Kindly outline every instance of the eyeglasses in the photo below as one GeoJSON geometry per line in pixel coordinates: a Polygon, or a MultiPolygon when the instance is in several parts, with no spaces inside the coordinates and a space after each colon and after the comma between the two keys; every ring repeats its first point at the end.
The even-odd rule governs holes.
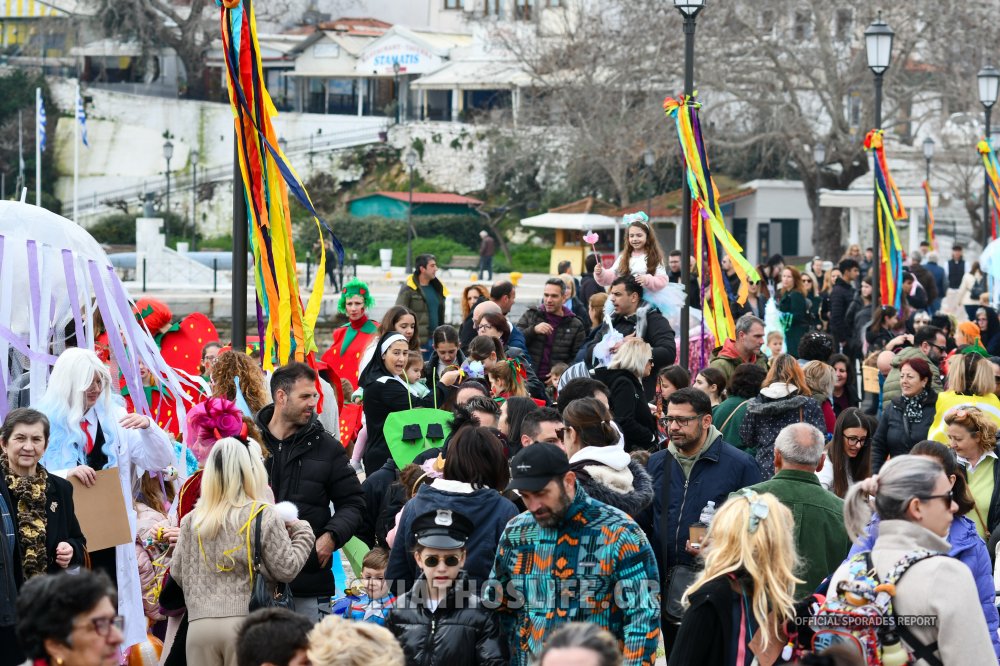
{"type": "Polygon", "coordinates": [[[665,416],[660,419],[661,423],[668,426],[675,423],[683,427],[700,418],[701,418],[700,415],[688,416],[683,417],[673,416],[665,416]]]}
{"type": "MultiPolygon", "coordinates": [[[[432,568],[437,567],[442,558],[436,555],[431,555],[424,558],[423,563],[426,567],[432,568]]],[[[445,565],[449,567],[454,567],[458,566],[460,562],[460,558],[455,555],[448,555],[443,558],[445,565]]]]}
{"type": "Polygon", "coordinates": [[[488,323],[482,323],[475,329],[478,331],[488,330],[493,328],[493,326],[488,323]]]}
{"type": "Polygon", "coordinates": [[[937,495],[917,496],[917,499],[924,501],[929,501],[935,499],[944,499],[949,506],[953,501],[954,495],[953,491],[949,491],[946,493],[937,495]]]}
{"type": "Polygon", "coordinates": [[[117,615],[111,618],[105,617],[98,617],[82,623],[74,624],[74,628],[81,628],[92,627],[95,632],[101,637],[107,638],[113,626],[119,633],[124,634],[125,616],[117,615]]]}
{"type": "Polygon", "coordinates": [[[565,433],[572,426],[565,426],[563,427],[559,427],[555,428],[555,432],[556,436],[560,442],[564,441],[565,433]]]}
{"type": "Polygon", "coordinates": [[[853,446],[863,446],[866,441],[866,437],[845,436],[844,438],[847,443],[853,446]]]}
{"type": "Polygon", "coordinates": [[[935,343],[928,342],[927,344],[941,352],[944,352],[946,349],[946,347],[942,345],[939,345],[935,343]]]}

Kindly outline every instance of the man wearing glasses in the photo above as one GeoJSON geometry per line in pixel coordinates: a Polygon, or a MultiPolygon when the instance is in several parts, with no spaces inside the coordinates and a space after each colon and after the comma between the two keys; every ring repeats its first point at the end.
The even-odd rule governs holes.
{"type": "MultiPolygon", "coordinates": [[[[761,470],[753,458],[724,441],[720,431],[713,425],[711,404],[707,394],[690,387],[677,390],[667,398],[666,415],[661,419],[669,438],[668,448],[653,454],[649,459],[648,470],[653,480],[654,501],[640,518],[659,559],[663,608],[661,612],[664,640],[668,654],[679,627],[680,617],[668,613],[671,597],[670,579],[677,575],[679,580],[693,573],[701,543],[689,540],[689,528],[700,522],[700,514],[710,500],[719,508],[730,494],[762,480],[761,470]]],[[[682,592],[681,585],[675,585],[677,600],[682,592]]]]}
{"type": "Polygon", "coordinates": [[[941,374],[938,366],[945,354],[947,341],[943,331],[939,328],[928,325],[917,329],[912,340],[912,346],[901,349],[892,360],[892,367],[886,379],[883,389],[883,405],[903,394],[900,385],[900,367],[905,361],[916,358],[924,360],[929,364],[932,374],[932,387],[935,392],[942,392],[941,374]]]}

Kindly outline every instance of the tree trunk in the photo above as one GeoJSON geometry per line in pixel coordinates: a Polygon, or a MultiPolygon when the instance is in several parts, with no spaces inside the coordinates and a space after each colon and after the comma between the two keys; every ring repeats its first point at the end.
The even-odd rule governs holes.
{"type": "Polygon", "coordinates": [[[205,74],[207,57],[204,50],[184,49],[177,52],[185,70],[187,87],[182,97],[189,99],[200,100],[207,100],[207,88],[205,82],[205,74]]]}

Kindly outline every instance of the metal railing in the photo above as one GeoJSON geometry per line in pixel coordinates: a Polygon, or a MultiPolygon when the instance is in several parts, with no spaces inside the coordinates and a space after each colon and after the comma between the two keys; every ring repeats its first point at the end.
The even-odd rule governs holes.
{"type": "MultiPolygon", "coordinates": [[[[377,143],[381,141],[379,135],[383,130],[378,126],[367,127],[315,135],[288,141],[283,150],[288,158],[377,143]]],[[[163,176],[134,186],[84,195],[79,202],[79,215],[81,219],[119,209],[115,204],[121,202],[141,206],[147,194],[153,194],[156,198],[165,195],[167,178],[163,176]]],[[[196,182],[190,170],[182,173],[171,172],[171,194],[189,192],[195,185],[230,182],[233,177],[233,163],[208,167],[198,166],[196,182]]]]}

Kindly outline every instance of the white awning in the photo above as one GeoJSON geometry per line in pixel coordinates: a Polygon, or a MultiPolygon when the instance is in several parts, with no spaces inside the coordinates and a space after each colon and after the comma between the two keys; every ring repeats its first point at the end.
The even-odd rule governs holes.
{"type": "MultiPolygon", "coordinates": [[[[820,194],[820,206],[831,208],[874,208],[873,190],[865,189],[835,190],[821,189],[820,194]]],[[[925,204],[925,196],[923,191],[904,190],[900,192],[901,201],[906,208],[922,208],[925,204]]],[[[932,193],[932,205],[938,206],[938,195],[932,193]]]]}
{"type": "Polygon", "coordinates": [[[429,74],[423,76],[410,84],[413,89],[445,89],[486,90],[525,87],[531,85],[531,78],[518,63],[507,61],[491,61],[476,60],[452,62],[429,74]]]}
{"type": "Polygon", "coordinates": [[[539,215],[519,220],[522,226],[581,231],[609,229],[614,229],[621,219],[604,215],[580,213],[573,214],[565,213],[546,213],[539,215]]]}

